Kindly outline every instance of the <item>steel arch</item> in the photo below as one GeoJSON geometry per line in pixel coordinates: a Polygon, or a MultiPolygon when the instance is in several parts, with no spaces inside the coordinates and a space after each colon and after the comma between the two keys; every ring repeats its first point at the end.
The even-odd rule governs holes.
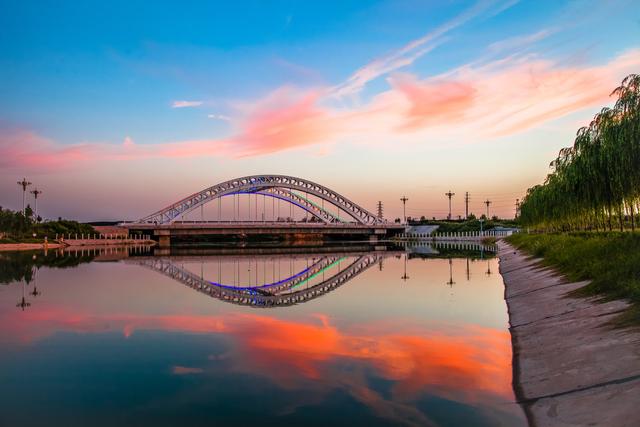
{"type": "MultiPolygon", "coordinates": [[[[143,218],[137,222],[142,223],[169,224],[176,220],[179,216],[184,215],[207,203],[224,196],[240,193],[252,193],[271,192],[278,195],[279,191],[294,190],[301,191],[323,199],[353,217],[357,223],[364,225],[373,225],[385,222],[374,214],[334,191],[321,185],[305,179],[282,175],[254,175],[231,180],[220,183],[193,194],[169,206],[143,218]]],[[[288,191],[288,196],[280,192],[280,197],[292,204],[295,199],[299,203],[294,203],[326,222],[334,222],[340,218],[318,207],[313,208],[311,202],[296,194],[292,191],[288,191]],[[307,203],[300,203],[303,198],[307,203]]]]}

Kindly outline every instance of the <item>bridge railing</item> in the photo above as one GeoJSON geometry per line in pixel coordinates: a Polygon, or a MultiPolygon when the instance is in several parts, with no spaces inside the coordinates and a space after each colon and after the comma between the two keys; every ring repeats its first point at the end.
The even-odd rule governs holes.
{"type": "Polygon", "coordinates": [[[488,238],[503,238],[511,235],[518,231],[515,230],[489,230],[485,231],[456,232],[442,233],[433,233],[429,234],[417,233],[401,233],[395,236],[396,239],[403,240],[424,240],[447,241],[479,241],[488,238]]]}
{"type": "Polygon", "coordinates": [[[138,234],[116,233],[55,233],[55,241],[66,240],[119,240],[136,241],[138,240],[143,241],[150,240],[152,236],[138,234]]]}

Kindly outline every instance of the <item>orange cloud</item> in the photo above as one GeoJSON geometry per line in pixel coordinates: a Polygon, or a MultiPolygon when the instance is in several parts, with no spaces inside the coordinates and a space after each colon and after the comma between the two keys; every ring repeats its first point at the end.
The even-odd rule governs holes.
{"type": "MultiPolygon", "coordinates": [[[[118,315],[98,316],[57,308],[41,308],[20,313],[20,321],[12,324],[6,314],[0,317],[1,342],[27,344],[61,330],[82,333],[97,333],[121,330],[126,338],[134,335],[136,330],[159,330],[204,334],[223,334],[235,342],[225,356],[211,356],[200,366],[173,365],[169,368],[174,375],[206,374],[223,358],[234,371],[268,378],[280,387],[295,390],[314,390],[311,397],[320,405],[323,396],[339,387],[381,417],[412,425],[431,425],[427,415],[415,408],[414,402],[427,394],[472,405],[478,408],[495,408],[499,411],[508,411],[504,403],[513,399],[511,384],[511,345],[508,331],[470,325],[434,330],[403,320],[401,332],[396,322],[367,323],[340,328],[332,324],[326,316],[319,315],[315,321],[304,320],[292,321],[259,314],[239,313],[216,316],[170,315],[118,315]],[[369,382],[370,374],[394,383],[389,395],[378,392],[369,382]]],[[[306,400],[298,404],[309,404],[306,400]]]]}
{"type": "MultiPolygon", "coordinates": [[[[509,332],[475,326],[458,327],[449,333],[425,330],[413,327],[411,334],[394,332],[395,324],[358,325],[353,328],[359,332],[349,332],[332,325],[326,316],[318,316],[319,322],[295,322],[257,314],[234,314],[223,316],[203,316],[181,315],[155,316],[119,315],[97,316],[55,308],[28,311],[21,314],[20,322],[12,324],[6,319],[0,319],[3,339],[27,344],[62,330],[68,330],[80,333],[93,333],[121,330],[125,337],[130,337],[138,330],[159,330],[206,334],[215,333],[226,334],[236,340],[241,350],[234,358],[243,360],[234,369],[250,370],[257,375],[266,375],[282,386],[296,388],[303,379],[316,381],[336,380],[332,370],[333,363],[340,360],[364,362],[375,369],[382,377],[395,382],[394,394],[398,399],[409,400],[426,390],[444,397],[469,401],[478,401],[489,395],[508,400],[511,396],[510,341],[509,332]]],[[[195,373],[207,367],[178,367],[172,368],[175,374],[195,373]]]]}

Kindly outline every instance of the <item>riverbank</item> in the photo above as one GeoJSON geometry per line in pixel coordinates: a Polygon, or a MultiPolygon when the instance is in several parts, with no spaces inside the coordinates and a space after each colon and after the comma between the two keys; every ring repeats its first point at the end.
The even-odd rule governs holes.
{"type": "Polygon", "coordinates": [[[57,249],[67,245],[56,243],[48,243],[45,248],[45,243],[0,243],[0,251],[27,251],[32,250],[53,249],[57,249]]]}
{"type": "Polygon", "coordinates": [[[62,248],[66,249],[95,248],[115,246],[152,246],[156,244],[154,240],[132,239],[72,239],[63,241],[65,243],[50,242],[45,245],[44,243],[0,243],[0,251],[22,251],[52,249],[58,249],[62,248]]]}
{"type": "Polygon", "coordinates": [[[640,233],[620,232],[576,232],[574,233],[560,233],[528,235],[523,233],[511,236],[507,239],[510,243],[529,254],[543,259],[543,264],[555,268],[572,281],[589,280],[588,285],[574,292],[579,296],[598,296],[608,299],[626,299],[634,305],[616,320],[619,324],[640,325],[640,233]]]}
{"type": "Polygon", "coordinates": [[[499,241],[500,270],[505,284],[505,298],[508,308],[513,349],[514,385],[517,399],[523,406],[530,425],[535,427],[552,426],[640,426],[640,413],[637,409],[637,393],[640,387],[640,332],[637,328],[615,329],[611,323],[630,308],[630,303],[622,300],[603,301],[595,296],[577,297],[576,292],[587,285],[589,281],[571,281],[541,263],[541,259],[531,257],[503,241],[499,241]]]}

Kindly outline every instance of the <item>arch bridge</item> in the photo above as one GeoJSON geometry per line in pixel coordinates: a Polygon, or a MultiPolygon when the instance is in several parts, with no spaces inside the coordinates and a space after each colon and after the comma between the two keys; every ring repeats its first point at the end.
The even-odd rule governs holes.
{"type": "MultiPolygon", "coordinates": [[[[245,237],[253,235],[320,235],[324,237],[337,236],[373,240],[403,231],[404,226],[389,222],[340,194],[324,186],[305,179],[283,175],[254,175],[229,180],[204,189],[134,222],[120,224],[134,232],[138,231],[155,236],[162,247],[168,247],[172,237],[214,236],[245,237]],[[255,221],[222,221],[219,214],[218,221],[184,221],[184,217],[211,202],[218,201],[219,210],[221,198],[234,196],[234,218],[236,210],[236,195],[255,195],[255,221]],[[267,220],[263,212],[262,218],[258,221],[258,196],[263,198],[263,210],[266,197],[285,202],[302,210],[305,214],[305,220],[297,221],[290,217],[284,220],[280,217],[267,220]]],[[[249,198],[249,216],[253,215],[249,198]]],[[[240,208],[238,198],[238,213],[240,208]]]]}

